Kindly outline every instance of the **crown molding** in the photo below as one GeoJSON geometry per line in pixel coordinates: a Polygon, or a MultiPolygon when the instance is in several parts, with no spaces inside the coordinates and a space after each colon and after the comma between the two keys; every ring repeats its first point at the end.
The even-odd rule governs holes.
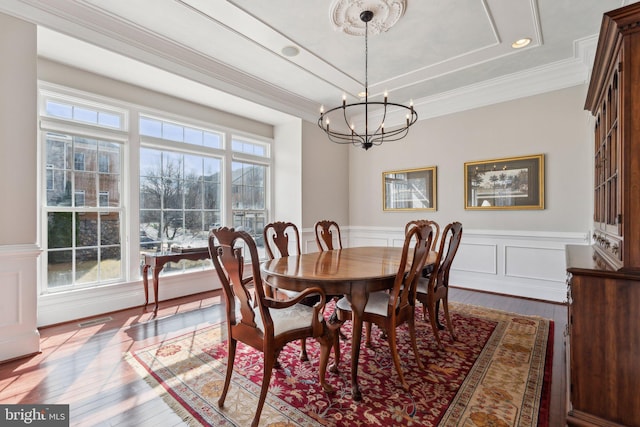
{"type": "MultiPolygon", "coordinates": [[[[160,37],[130,23],[125,23],[85,3],[77,2],[56,2],[54,7],[50,3],[34,0],[4,0],[0,5],[0,11],[79,39],[207,86],[227,93],[247,101],[315,123],[318,117],[318,103],[277,87],[215,60],[201,55],[188,47],[160,37]]],[[[574,42],[574,57],[568,59],[424,98],[414,100],[414,106],[421,121],[427,119],[579,85],[587,82],[597,42],[597,35],[574,42]]],[[[405,122],[404,114],[389,112],[385,122],[389,127],[405,122]]]]}

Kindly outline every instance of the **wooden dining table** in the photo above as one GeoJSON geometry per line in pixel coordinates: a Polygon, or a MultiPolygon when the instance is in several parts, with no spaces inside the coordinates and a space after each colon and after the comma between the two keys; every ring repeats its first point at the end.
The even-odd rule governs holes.
{"type": "MultiPolygon", "coordinates": [[[[300,291],[313,286],[321,287],[327,295],[345,295],[351,305],[352,315],[351,380],[352,386],[352,396],[355,401],[361,400],[361,392],[358,385],[358,366],[362,329],[362,317],[370,292],[392,289],[399,266],[402,248],[398,247],[351,247],[336,250],[317,252],[272,259],[261,263],[261,272],[264,280],[272,286],[289,290],[300,291]]],[[[437,254],[434,252],[429,254],[427,262],[433,264],[437,254]]]]}

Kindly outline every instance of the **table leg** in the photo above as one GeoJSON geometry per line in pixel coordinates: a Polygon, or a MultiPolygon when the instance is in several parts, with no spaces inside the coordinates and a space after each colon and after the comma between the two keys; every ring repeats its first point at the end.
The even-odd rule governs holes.
{"type": "Polygon", "coordinates": [[[159,278],[160,270],[161,272],[163,266],[162,265],[158,265],[154,267],[153,268],[153,281],[154,291],[155,303],[154,314],[157,314],[158,309],[159,297],[158,293],[159,285],[159,278]]]}
{"type": "Polygon", "coordinates": [[[145,297],[145,303],[143,308],[145,308],[145,310],[148,303],[148,270],[150,266],[147,264],[145,264],[142,269],[143,282],[145,297]]]}
{"type": "Polygon", "coordinates": [[[358,375],[359,355],[360,351],[362,328],[363,323],[362,318],[368,298],[368,294],[364,288],[364,286],[356,286],[347,297],[352,309],[352,329],[351,370],[352,392],[352,397],[354,401],[360,401],[362,398],[357,379],[358,375]]]}

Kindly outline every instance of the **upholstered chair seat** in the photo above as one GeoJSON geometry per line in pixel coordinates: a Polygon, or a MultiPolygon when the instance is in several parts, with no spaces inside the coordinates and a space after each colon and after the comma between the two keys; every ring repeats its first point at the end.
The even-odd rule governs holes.
{"type": "MultiPolygon", "coordinates": [[[[365,313],[370,314],[382,316],[386,316],[388,308],[390,298],[390,294],[385,291],[380,291],[378,292],[374,292],[370,294],[366,305],[364,311],[365,313]]],[[[337,301],[336,307],[341,310],[351,310],[350,304],[346,297],[344,297],[337,301]]]]}

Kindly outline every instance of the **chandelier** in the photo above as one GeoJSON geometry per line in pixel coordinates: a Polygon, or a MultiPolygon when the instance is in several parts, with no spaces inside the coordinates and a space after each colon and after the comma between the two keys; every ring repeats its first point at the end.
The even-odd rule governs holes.
{"type": "Polygon", "coordinates": [[[346,95],[343,95],[342,104],[326,111],[321,107],[318,125],[327,135],[332,142],[342,144],[351,144],[362,147],[366,150],[375,145],[380,145],[384,142],[400,140],[406,136],[410,127],[417,121],[417,114],[412,103],[408,106],[387,101],[387,93],[385,92],[383,101],[370,101],[368,87],[368,24],[372,19],[374,15],[372,11],[366,10],[360,13],[360,18],[365,24],[365,85],[363,94],[364,102],[346,103],[346,95]],[[394,110],[405,110],[406,115],[405,122],[399,127],[394,127],[390,129],[385,129],[385,122],[388,107],[394,110]],[[370,123],[369,110],[379,115],[378,111],[382,111],[382,118],[374,123],[370,123]],[[364,128],[356,128],[353,117],[364,115],[364,128]],[[331,120],[339,121],[344,120],[346,131],[341,123],[339,126],[331,125],[331,120]]]}

